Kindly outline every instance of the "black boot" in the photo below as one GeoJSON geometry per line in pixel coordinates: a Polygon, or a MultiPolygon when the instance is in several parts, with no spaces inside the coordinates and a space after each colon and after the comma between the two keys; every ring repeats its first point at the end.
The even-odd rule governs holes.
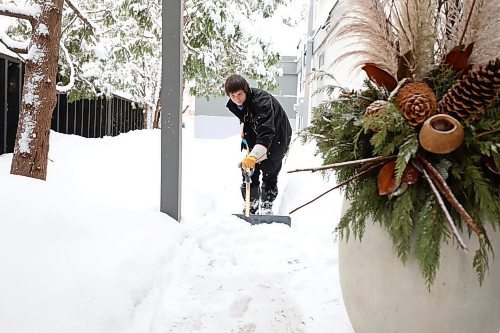
{"type": "Polygon", "coordinates": [[[262,187],[261,198],[261,207],[260,214],[263,215],[272,215],[273,213],[273,202],[277,196],[278,192],[277,184],[271,185],[263,183],[262,187]]]}
{"type": "MultiPolygon", "coordinates": [[[[260,201],[259,199],[255,199],[250,201],[249,213],[253,215],[258,213],[257,212],[259,211],[260,201]]],[[[246,214],[246,204],[245,202],[243,210],[243,214],[246,214]]]]}
{"type": "Polygon", "coordinates": [[[273,212],[272,207],[273,203],[268,201],[263,201],[261,205],[260,215],[273,215],[273,212]]]}

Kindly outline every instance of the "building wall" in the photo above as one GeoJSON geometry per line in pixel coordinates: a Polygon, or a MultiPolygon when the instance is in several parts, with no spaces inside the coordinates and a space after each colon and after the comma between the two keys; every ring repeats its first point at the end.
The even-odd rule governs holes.
{"type": "Polygon", "coordinates": [[[298,45],[301,51],[297,69],[299,78],[298,93],[298,107],[299,111],[298,122],[298,128],[302,129],[310,124],[312,109],[327,99],[326,93],[318,91],[323,87],[333,84],[344,88],[355,89],[360,87],[365,76],[359,69],[353,70],[354,64],[351,58],[341,62],[336,62],[341,51],[345,52],[346,42],[335,40],[333,33],[338,27],[338,23],[342,14],[349,10],[348,1],[344,0],[310,0],[313,14],[309,16],[309,36],[298,45]],[[320,72],[326,72],[334,76],[336,80],[321,77],[320,72]]]}

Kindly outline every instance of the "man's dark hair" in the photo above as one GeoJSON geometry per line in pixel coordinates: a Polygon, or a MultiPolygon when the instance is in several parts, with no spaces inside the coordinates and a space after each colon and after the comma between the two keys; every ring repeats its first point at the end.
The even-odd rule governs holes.
{"type": "Polygon", "coordinates": [[[248,93],[250,89],[249,85],[245,78],[239,75],[235,74],[230,76],[226,79],[225,86],[225,91],[228,96],[231,93],[238,92],[236,91],[242,90],[246,93],[248,93]]]}

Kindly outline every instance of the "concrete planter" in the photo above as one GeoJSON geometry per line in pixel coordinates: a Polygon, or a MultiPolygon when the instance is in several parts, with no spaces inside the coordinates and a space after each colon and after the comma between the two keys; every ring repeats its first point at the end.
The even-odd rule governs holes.
{"type": "MultiPolygon", "coordinates": [[[[480,333],[500,333],[500,231],[487,230],[497,257],[490,264],[490,270],[481,288],[472,266],[472,260],[479,243],[474,235],[470,238],[464,235],[464,239],[470,250],[469,255],[458,249],[456,243],[450,242],[441,247],[441,259],[438,273],[430,293],[428,291],[419,269],[418,262],[411,256],[405,266],[395,254],[391,242],[386,230],[377,223],[367,221],[365,234],[361,242],[352,238],[348,242],[339,240],[339,264],[342,293],[349,318],[356,333],[480,333]]],[[[349,203],[343,202],[343,213],[347,208],[349,203]]]]}

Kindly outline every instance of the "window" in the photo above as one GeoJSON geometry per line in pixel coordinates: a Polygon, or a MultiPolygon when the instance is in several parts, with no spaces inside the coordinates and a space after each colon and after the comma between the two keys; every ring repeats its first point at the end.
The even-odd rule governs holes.
{"type": "Polygon", "coordinates": [[[325,52],[324,52],[320,54],[318,62],[318,68],[321,69],[324,65],[324,60],[325,52]]]}

